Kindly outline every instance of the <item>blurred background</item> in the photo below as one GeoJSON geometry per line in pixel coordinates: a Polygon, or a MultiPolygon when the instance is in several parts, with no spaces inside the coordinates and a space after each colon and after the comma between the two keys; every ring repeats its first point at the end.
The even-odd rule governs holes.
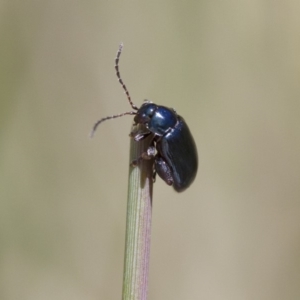
{"type": "Polygon", "coordinates": [[[196,140],[200,161],[198,176],[192,186],[182,194],[178,194],[158,178],[154,188],[153,220],[150,271],[149,299],[238,299],[300,299],[300,90],[300,1],[150,1],[33,1],[1,1],[0,6],[0,260],[0,299],[59,299],[121,299],[126,213],[127,182],[129,161],[129,132],[133,119],[129,116],[107,122],[100,126],[93,140],[88,135],[95,121],[102,117],[131,110],[115,75],[114,60],[120,42],[125,43],[120,63],[121,73],[135,103],[139,105],[147,98],[159,104],[175,108],[186,120],[196,140]]]}

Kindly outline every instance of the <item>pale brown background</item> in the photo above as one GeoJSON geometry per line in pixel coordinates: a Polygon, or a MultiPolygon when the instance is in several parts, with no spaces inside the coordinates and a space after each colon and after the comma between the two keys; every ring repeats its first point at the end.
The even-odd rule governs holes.
{"type": "Polygon", "coordinates": [[[210,1],[82,1],[4,1],[0,2],[0,220],[0,298],[29,300],[68,299],[76,300],[117,299],[121,298],[128,168],[130,116],[101,125],[93,141],[87,138],[93,124],[98,118],[131,109],[114,74],[114,57],[120,42],[125,42],[121,62],[121,73],[135,103],[140,105],[145,98],[174,108],[187,120],[197,143],[200,160],[199,172],[195,182],[185,193],[177,194],[159,179],[155,182],[150,273],[149,299],[206,299],[215,300],[300,299],[300,86],[300,1],[210,1]]]}

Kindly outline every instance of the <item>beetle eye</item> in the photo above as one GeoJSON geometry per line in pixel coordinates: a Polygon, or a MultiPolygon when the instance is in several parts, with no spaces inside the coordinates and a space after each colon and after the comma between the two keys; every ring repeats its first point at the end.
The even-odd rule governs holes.
{"type": "Polygon", "coordinates": [[[157,109],[157,106],[151,102],[147,100],[145,100],[145,102],[141,107],[139,111],[142,114],[146,117],[151,118],[152,118],[152,117],[157,109]]]}
{"type": "Polygon", "coordinates": [[[147,116],[150,118],[154,115],[155,109],[154,107],[149,107],[147,111],[147,116]]]}

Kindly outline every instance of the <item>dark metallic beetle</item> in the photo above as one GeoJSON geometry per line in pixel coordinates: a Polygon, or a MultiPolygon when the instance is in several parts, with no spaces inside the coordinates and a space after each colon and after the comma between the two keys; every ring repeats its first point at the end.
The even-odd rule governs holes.
{"type": "Polygon", "coordinates": [[[120,76],[119,67],[118,65],[123,45],[121,44],[117,53],[115,64],[116,75],[126,94],[129,102],[134,111],[127,112],[103,118],[96,122],[93,128],[91,135],[92,137],[100,123],[109,119],[120,117],[126,115],[135,115],[134,120],[135,124],[143,124],[147,130],[143,132],[132,133],[131,136],[135,141],[139,141],[147,137],[152,134],[153,138],[150,146],[146,153],[143,153],[141,157],[132,162],[133,165],[137,165],[140,159],[149,159],[154,157],[154,170],[168,185],[172,185],[177,192],[183,191],[190,186],[196,176],[198,165],[198,157],[195,143],[190,131],[184,119],[175,112],[175,110],[162,106],[157,105],[147,100],[143,105],[139,108],[132,102],[128,91],[120,76]]]}

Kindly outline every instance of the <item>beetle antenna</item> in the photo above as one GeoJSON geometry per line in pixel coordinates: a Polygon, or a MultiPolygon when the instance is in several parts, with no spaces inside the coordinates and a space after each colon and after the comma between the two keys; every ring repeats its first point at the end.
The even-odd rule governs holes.
{"type": "Polygon", "coordinates": [[[116,74],[118,78],[118,80],[124,90],[128,100],[131,106],[134,110],[138,110],[138,108],[132,101],[129,92],[126,87],[126,86],[121,78],[119,68],[119,59],[123,48],[123,44],[122,42],[119,46],[119,47],[116,58],[115,59],[115,66],[116,74]]]}
{"type": "MultiPolygon", "coordinates": [[[[123,44],[122,42],[119,46],[119,47],[115,60],[115,66],[116,74],[121,85],[124,90],[128,100],[131,106],[134,110],[138,110],[138,108],[132,101],[129,92],[126,87],[121,78],[119,68],[119,59],[123,48],[123,44]]],[[[90,137],[93,137],[96,130],[99,125],[103,122],[107,120],[116,118],[121,117],[125,115],[134,115],[137,113],[134,111],[129,111],[131,112],[126,112],[115,115],[109,116],[98,120],[94,125],[92,130],[90,134],[90,137]]]]}
{"type": "Polygon", "coordinates": [[[106,117],[103,118],[99,120],[95,123],[91,132],[90,135],[91,139],[93,137],[96,130],[99,125],[103,122],[107,120],[116,118],[121,117],[125,115],[134,115],[137,113],[133,111],[129,111],[131,112],[126,112],[115,115],[110,116],[106,117]]]}

